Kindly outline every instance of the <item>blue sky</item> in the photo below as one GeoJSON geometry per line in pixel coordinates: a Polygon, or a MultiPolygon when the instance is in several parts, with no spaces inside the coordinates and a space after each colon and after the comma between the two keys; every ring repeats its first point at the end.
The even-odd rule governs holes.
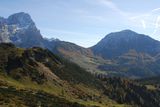
{"type": "Polygon", "coordinates": [[[53,38],[57,38],[61,40],[69,41],[85,47],[89,47],[95,44],[104,37],[108,33],[122,30],[126,29],[130,29],[135,31],[141,33],[149,35],[155,39],[160,40],[160,0],[103,0],[0,0],[0,16],[7,17],[14,13],[20,12],[24,12],[29,13],[44,37],[53,38]]]}

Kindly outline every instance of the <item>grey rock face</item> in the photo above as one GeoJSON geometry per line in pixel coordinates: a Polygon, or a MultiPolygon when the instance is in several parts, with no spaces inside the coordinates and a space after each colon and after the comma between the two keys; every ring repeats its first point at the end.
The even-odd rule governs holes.
{"type": "Polygon", "coordinates": [[[26,47],[39,46],[43,47],[43,39],[41,35],[39,30],[37,29],[35,24],[31,18],[29,14],[22,12],[18,13],[12,15],[5,19],[6,18],[0,17],[0,42],[10,42],[16,44],[18,46],[22,47],[26,47]]]}
{"type": "Polygon", "coordinates": [[[31,18],[29,14],[22,12],[18,13],[12,15],[8,17],[7,22],[8,25],[16,25],[21,28],[26,27],[30,27],[35,26],[35,25],[31,18]]]}

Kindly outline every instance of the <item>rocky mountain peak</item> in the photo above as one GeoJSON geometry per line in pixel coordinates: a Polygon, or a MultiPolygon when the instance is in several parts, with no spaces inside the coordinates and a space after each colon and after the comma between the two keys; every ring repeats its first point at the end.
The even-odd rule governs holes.
{"type": "Polygon", "coordinates": [[[43,44],[43,38],[40,32],[36,27],[36,26],[31,17],[29,14],[22,12],[18,13],[16,13],[12,15],[7,18],[5,18],[1,17],[0,20],[0,42],[10,42],[16,44],[17,46],[24,47],[40,46],[44,47],[42,46],[43,44]]]}
{"type": "Polygon", "coordinates": [[[20,27],[26,27],[35,26],[35,24],[31,18],[31,16],[29,14],[22,12],[18,13],[16,13],[8,17],[7,21],[8,23],[8,25],[18,25],[20,27]]]}

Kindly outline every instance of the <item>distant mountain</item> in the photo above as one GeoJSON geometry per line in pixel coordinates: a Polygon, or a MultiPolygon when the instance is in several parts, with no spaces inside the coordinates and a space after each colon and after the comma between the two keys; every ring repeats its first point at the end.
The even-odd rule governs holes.
{"type": "Polygon", "coordinates": [[[99,42],[94,46],[92,47],[91,48],[94,54],[97,55],[101,56],[106,59],[109,58],[109,59],[116,58],[130,51],[130,50],[134,50],[141,53],[145,53],[150,55],[153,56],[158,55],[156,54],[160,53],[160,42],[153,39],[148,36],[141,34],[139,34],[133,31],[129,30],[123,30],[123,31],[112,33],[109,34],[105,37],[99,42]]]}
{"type": "Polygon", "coordinates": [[[155,76],[160,74],[159,68],[160,68],[159,64],[160,64],[159,60],[160,46],[160,42],[151,38],[148,36],[141,34],[139,34],[133,31],[129,30],[123,30],[123,31],[112,33],[109,34],[99,42],[99,43],[92,47],[91,48],[94,54],[102,57],[105,59],[110,59],[112,63],[111,64],[107,64],[99,65],[98,68],[105,71],[110,75],[119,76],[123,76],[133,78],[140,78],[144,77],[155,76]]]}

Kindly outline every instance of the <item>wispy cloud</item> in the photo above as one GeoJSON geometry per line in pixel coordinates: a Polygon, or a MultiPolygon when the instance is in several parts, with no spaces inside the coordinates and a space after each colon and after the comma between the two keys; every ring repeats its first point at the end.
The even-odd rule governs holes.
{"type": "Polygon", "coordinates": [[[151,11],[152,12],[154,12],[160,10],[160,8],[156,8],[151,11]]]}
{"type": "Polygon", "coordinates": [[[153,15],[153,13],[159,11],[160,9],[160,8],[154,8],[156,9],[152,9],[152,10],[145,13],[138,13],[141,15],[136,15],[129,18],[132,20],[136,20],[140,18],[140,19],[145,17],[149,17],[153,15]]]}
{"type": "Polygon", "coordinates": [[[141,20],[142,26],[145,30],[146,28],[146,24],[145,20],[141,20]]]}
{"type": "Polygon", "coordinates": [[[157,12],[160,12],[160,8],[156,8],[149,11],[150,12],[142,13],[138,13],[141,15],[135,15],[132,13],[127,12],[122,10],[122,9],[118,7],[118,5],[112,1],[110,0],[98,0],[96,1],[103,5],[120,15],[120,17],[121,17],[125,18],[123,19],[129,22],[130,26],[134,26],[145,29],[149,28],[152,31],[153,30],[150,35],[160,35],[158,32],[159,30],[160,32],[160,13],[157,12]]]}
{"type": "Polygon", "coordinates": [[[136,16],[130,17],[130,20],[134,22],[132,23],[136,23],[135,24],[140,26],[144,29],[146,29],[146,27],[150,29],[151,30],[152,28],[152,32],[149,34],[152,36],[158,35],[159,37],[160,34],[158,32],[160,29],[160,16],[159,11],[160,13],[160,8],[156,8],[154,9],[153,9],[150,11],[136,16]]]}
{"type": "MultiPolygon", "coordinates": [[[[155,27],[153,33],[150,35],[156,35],[156,34],[160,29],[160,16],[158,16],[156,22],[155,23],[155,27]]],[[[159,33],[158,35],[160,35],[159,33]]]]}
{"type": "Polygon", "coordinates": [[[106,21],[106,19],[104,15],[100,15],[94,14],[90,11],[82,9],[75,9],[71,11],[74,11],[72,12],[79,16],[86,19],[85,21],[95,21],[102,22],[106,21]]]}
{"type": "Polygon", "coordinates": [[[128,15],[128,13],[120,9],[115,3],[110,0],[96,0],[103,5],[107,6],[107,7],[121,15],[125,17],[129,16],[128,15]]]}

